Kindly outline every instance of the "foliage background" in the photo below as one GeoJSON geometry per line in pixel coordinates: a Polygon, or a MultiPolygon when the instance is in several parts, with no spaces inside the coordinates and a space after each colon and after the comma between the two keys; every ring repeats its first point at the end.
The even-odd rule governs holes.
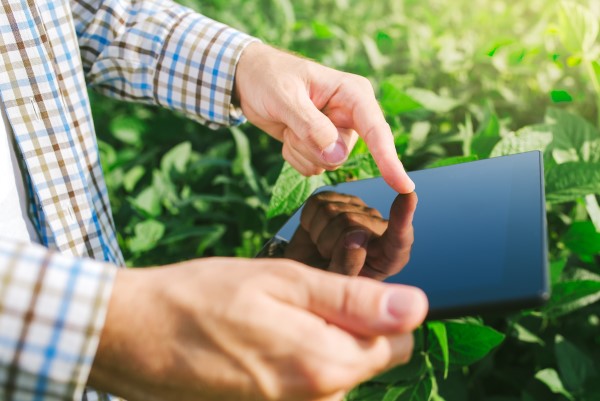
{"type": "MultiPolygon", "coordinates": [[[[334,67],[370,77],[395,135],[398,151],[408,171],[534,149],[544,150],[546,174],[553,296],[547,307],[499,319],[472,318],[428,324],[417,333],[417,348],[409,366],[397,368],[354,389],[346,398],[353,400],[443,400],[600,400],[600,296],[600,211],[595,194],[600,194],[599,78],[598,27],[600,3],[591,0],[567,3],[556,0],[378,0],[181,0],[184,4],[272,43],[334,67]]],[[[148,266],[211,255],[252,257],[283,220],[279,214],[290,210],[321,182],[370,177],[378,174],[363,144],[359,143],[344,169],[308,181],[289,171],[278,180],[283,164],[280,145],[251,126],[214,132],[164,110],[117,102],[91,93],[103,164],[122,247],[130,266],[148,266]]]]}

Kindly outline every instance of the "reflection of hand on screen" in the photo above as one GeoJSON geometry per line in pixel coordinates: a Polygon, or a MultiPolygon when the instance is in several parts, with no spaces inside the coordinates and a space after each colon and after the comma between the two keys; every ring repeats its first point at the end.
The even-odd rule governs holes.
{"type": "Polygon", "coordinates": [[[349,275],[360,275],[380,279],[399,272],[409,260],[410,250],[414,239],[412,221],[417,202],[417,194],[398,195],[394,202],[390,211],[390,220],[385,220],[377,210],[369,208],[359,197],[331,192],[321,192],[311,197],[306,203],[302,213],[300,224],[285,252],[285,257],[300,261],[309,265],[349,275]]]}

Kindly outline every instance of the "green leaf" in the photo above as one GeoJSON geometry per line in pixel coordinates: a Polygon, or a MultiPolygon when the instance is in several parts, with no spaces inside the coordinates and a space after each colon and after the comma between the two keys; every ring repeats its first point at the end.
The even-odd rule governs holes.
{"type": "Polygon", "coordinates": [[[319,21],[313,20],[311,23],[311,27],[316,38],[321,39],[330,39],[334,37],[336,37],[335,36],[333,32],[326,23],[324,23],[319,21]]]}
{"type": "Polygon", "coordinates": [[[556,284],[556,283],[560,282],[561,277],[562,273],[563,272],[566,265],[567,260],[568,259],[564,258],[551,262],[550,266],[551,280],[552,285],[556,284]]]}
{"type": "Polygon", "coordinates": [[[550,94],[551,99],[553,103],[566,103],[574,101],[572,97],[567,91],[563,90],[552,90],[550,94]]]}
{"type": "Polygon", "coordinates": [[[176,187],[172,181],[170,176],[164,173],[159,170],[154,170],[152,178],[152,186],[162,205],[166,207],[170,210],[172,210],[174,204],[178,202],[179,198],[176,187]]]}
{"type": "Polygon", "coordinates": [[[289,164],[285,163],[279,176],[273,188],[272,196],[267,211],[267,217],[270,218],[282,214],[288,214],[294,211],[319,187],[325,185],[322,175],[314,176],[306,178],[299,173],[289,164]]]}
{"type": "Polygon", "coordinates": [[[401,76],[392,76],[381,83],[380,88],[381,94],[380,99],[380,103],[386,115],[391,116],[395,116],[402,113],[423,109],[423,105],[409,95],[404,90],[404,86],[406,83],[406,79],[401,76]]]}
{"type": "Polygon", "coordinates": [[[598,202],[597,198],[595,194],[590,194],[585,197],[586,210],[596,230],[596,231],[600,233],[600,206],[598,202]]]}
{"type": "Polygon", "coordinates": [[[549,368],[536,372],[535,378],[545,384],[553,393],[557,394],[561,394],[570,400],[574,399],[572,395],[565,389],[557,373],[554,369],[549,368]]]}
{"type": "Polygon", "coordinates": [[[501,139],[494,147],[489,157],[494,157],[530,151],[537,150],[544,151],[548,145],[552,142],[552,134],[548,125],[534,125],[532,126],[527,126],[515,132],[510,133],[501,139]]]}
{"type": "Polygon", "coordinates": [[[198,226],[180,228],[170,231],[168,235],[163,237],[160,242],[161,245],[165,245],[174,243],[182,241],[188,239],[199,239],[212,234],[216,232],[223,234],[226,226],[217,224],[218,225],[198,226]]]}
{"type": "Polygon", "coordinates": [[[546,114],[546,121],[550,128],[553,134],[552,153],[555,159],[559,163],[563,163],[571,161],[583,161],[596,162],[600,161],[600,133],[594,126],[584,119],[578,116],[559,109],[549,108],[546,114]]]}
{"type": "Polygon", "coordinates": [[[134,230],[134,237],[129,240],[129,247],[130,251],[137,253],[146,251],[154,248],[165,233],[165,227],[163,223],[155,220],[146,220],[135,225],[134,230]]]}
{"type": "Polygon", "coordinates": [[[415,88],[410,88],[405,91],[409,96],[428,110],[438,113],[446,113],[460,105],[459,101],[447,97],[441,96],[427,89],[415,88]]]}
{"type": "Polygon", "coordinates": [[[395,401],[404,393],[408,391],[411,387],[411,386],[406,385],[404,386],[396,386],[389,389],[386,393],[382,401],[395,401]]]}
{"type": "Polygon", "coordinates": [[[425,353],[419,352],[413,355],[410,361],[406,364],[397,366],[385,372],[378,375],[371,379],[373,382],[389,384],[412,381],[420,378],[426,372],[427,368],[425,357],[425,353]]]}
{"type": "Polygon", "coordinates": [[[523,342],[528,343],[533,343],[538,344],[542,346],[546,346],[545,345],[544,341],[539,337],[521,325],[519,324],[514,324],[513,329],[514,329],[516,338],[523,342]]]}
{"type": "Polygon", "coordinates": [[[426,168],[432,168],[464,163],[478,160],[478,155],[470,155],[468,156],[458,156],[441,159],[434,162],[426,166],[426,168]]]}
{"type": "Polygon", "coordinates": [[[210,230],[204,233],[196,250],[197,255],[203,255],[206,250],[216,244],[223,236],[226,232],[226,226],[221,224],[217,224],[215,225],[209,226],[210,230]]]}
{"type": "Polygon", "coordinates": [[[600,282],[592,280],[579,280],[577,281],[570,281],[560,282],[554,285],[552,289],[552,295],[547,305],[543,307],[543,311],[547,317],[552,318],[561,316],[585,307],[599,300],[600,298],[600,282]]]}
{"type": "Polygon", "coordinates": [[[191,157],[192,151],[192,147],[190,141],[180,143],[171,149],[162,157],[160,166],[163,173],[168,176],[171,172],[173,170],[180,174],[185,173],[186,169],[191,157]]]}
{"type": "Polygon", "coordinates": [[[379,385],[375,386],[371,385],[371,383],[366,383],[358,386],[351,390],[345,397],[345,401],[381,401],[385,395],[387,391],[385,387],[379,385]]]}
{"type": "MultiPolygon", "coordinates": [[[[430,375],[416,382],[411,386],[400,392],[396,398],[390,398],[389,401],[428,401],[431,396],[433,385],[433,379],[430,375]]],[[[393,391],[393,388],[387,391],[393,391]]]]}
{"type": "Polygon", "coordinates": [[[436,340],[440,348],[441,352],[442,359],[444,366],[444,379],[447,379],[449,369],[450,361],[448,341],[447,333],[445,323],[437,321],[435,322],[430,322],[426,325],[429,328],[430,332],[436,340]]]}
{"type": "Polygon", "coordinates": [[[600,233],[597,232],[593,222],[589,221],[583,221],[573,222],[563,237],[563,241],[568,248],[579,255],[593,255],[600,254],[600,233]]]}
{"type": "Polygon", "coordinates": [[[555,343],[554,347],[559,373],[565,387],[574,393],[580,392],[586,380],[595,374],[594,364],[588,355],[558,334],[555,339],[555,343]]]}
{"type": "Polygon", "coordinates": [[[374,39],[370,36],[365,34],[361,38],[364,49],[368,59],[374,71],[381,71],[385,66],[389,64],[390,60],[387,56],[383,55],[379,49],[374,39]]]}
{"type": "Polygon", "coordinates": [[[572,201],[584,197],[589,194],[600,194],[600,162],[593,163],[579,162],[568,162],[551,167],[546,173],[546,200],[555,203],[572,201]]]}
{"type": "Polygon", "coordinates": [[[600,81],[600,63],[597,61],[592,61],[591,65],[597,80],[600,81]]]}
{"type": "Polygon", "coordinates": [[[121,116],[113,119],[110,124],[110,130],[113,136],[123,142],[130,145],[137,145],[141,143],[141,137],[146,128],[143,122],[139,119],[128,116],[121,116]]]}
{"type": "Polygon", "coordinates": [[[495,145],[500,141],[500,124],[498,118],[494,112],[488,109],[484,120],[473,137],[471,143],[471,152],[481,158],[488,158],[495,145]]]}
{"type": "Polygon", "coordinates": [[[133,199],[131,199],[131,204],[137,209],[145,213],[150,216],[155,217],[159,216],[162,210],[161,206],[161,202],[160,198],[156,192],[153,187],[147,187],[133,199]]]}
{"type": "Polygon", "coordinates": [[[135,166],[126,173],[123,178],[123,183],[124,189],[128,192],[132,192],[135,187],[137,183],[144,175],[146,170],[142,165],[135,166]]]}
{"type": "Polygon", "coordinates": [[[230,130],[236,144],[237,155],[233,165],[233,169],[234,173],[243,175],[250,188],[256,193],[260,193],[260,188],[251,161],[251,151],[248,139],[245,133],[237,127],[231,127],[230,130]]]}
{"type": "MultiPolygon", "coordinates": [[[[503,342],[505,335],[490,327],[477,324],[462,323],[454,322],[445,322],[449,347],[450,363],[454,365],[467,366],[483,358],[493,349],[503,342]]],[[[432,344],[430,355],[438,361],[443,362],[444,358],[440,348],[437,344],[432,344]]]]}
{"type": "Polygon", "coordinates": [[[599,30],[599,26],[597,18],[591,10],[572,1],[564,1],[560,3],[558,14],[559,18],[559,34],[562,42],[566,49],[573,53],[579,53],[586,55],[595,45],[599,30]]]}

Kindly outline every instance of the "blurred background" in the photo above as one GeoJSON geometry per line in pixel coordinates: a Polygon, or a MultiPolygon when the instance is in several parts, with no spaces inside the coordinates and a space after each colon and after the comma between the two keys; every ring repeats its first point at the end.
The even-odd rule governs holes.
{"type": "MultiPolygon", "coordinates": [[[[288,49],[337,69],[364,75],[372,81],[383,109],[393,129],[398,152],[408,171],[534,149],[545,151],[552,280],[556,286],[550,307],[506,320],[489,322],[502,337],[505,354],[487,349],[477,358],[455,362],[460,343],[458,328],[446,325],[446,353],[440,337],[423,334],[422,354],[427,368],[414,377],[402,372],[378,386],[369,383],[349,395],[349,399],[395,399],[496,400],[600,400],[599,376],[600,314],[596,301],[600,298],[600,209],[595,194],[600,193],[600,135],[598,128],[600,102],[598,28],[600,1],[567,2],[555,0],[251,0],[180,0],[182,4],[282,48],[288,49]],[[398,385],[418,387],[415,398],[405,398],[398,385]],[[471,367],[465,367],[490,352],[487,357],[471,367]],[[422,388],[425,376],[430,387],[422,388]]],[[[363,144],[359,143],[344,169],[308,181],[284,169],[280,144],[250,125],[213,131],[165,110],[114,101],[91,92],[91,96],[102,159],[122,249],[130,266],[147,266],[212,255],[253,257],[291,211],[318,184],[379,175],[363,144]]],[[[481,326],[480,320],[467,323],[481,326]]]]}

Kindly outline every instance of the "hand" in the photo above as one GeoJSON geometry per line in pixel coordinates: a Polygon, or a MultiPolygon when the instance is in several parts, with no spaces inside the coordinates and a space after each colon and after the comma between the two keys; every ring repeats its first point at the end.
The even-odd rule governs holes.
{"type": "Polygon", "coordinates": [[[401,194],[396,197],[390,209],[390,220],[385,220],[377,210],[369,207],[358,197],[334,192],[322,192],[310,197],[303,208],[300,220],[300,225],[285,250],[285,257],[316,267],[348,275],[359,275],[381,280],[399,272],[409,261],[411,248],[414,241],[414,233],[412,222],[418,199],[416,193],[401,194]]]}
{"type": "Polygon", "coordinates": [[[427,311],[427,300],[423,292],[413,287],[383,284],[364,278],[351,278],[318,270],[287,260],[265,259],[254,260],[214,258],[191,261],[165,268],[123,270],[118,273],[105,324],[89,381],[92,386],[133,401],[140,400],[339,400],[348,389],[386,368],[409,361],[413,344],[412,332],[423,320],[427,311]]]}
{"type": "Polygon", "coordinates": [[[282,156],[301,173],[307,176],[323,173],[324,169],[334,170],[344,162],[360,135],[366,143],[386,182],[399,193],[406,193],[414,191],[414,184],[406,173],[397,155],[392,133],[376,100],[372,86],[366,78],[334,70],[305,59],[280,51],[260,43],[253,43],[245,49],[237,66],[235,87],[242,109],[248,120],[275,138],[283,142],[282,156]]]}

